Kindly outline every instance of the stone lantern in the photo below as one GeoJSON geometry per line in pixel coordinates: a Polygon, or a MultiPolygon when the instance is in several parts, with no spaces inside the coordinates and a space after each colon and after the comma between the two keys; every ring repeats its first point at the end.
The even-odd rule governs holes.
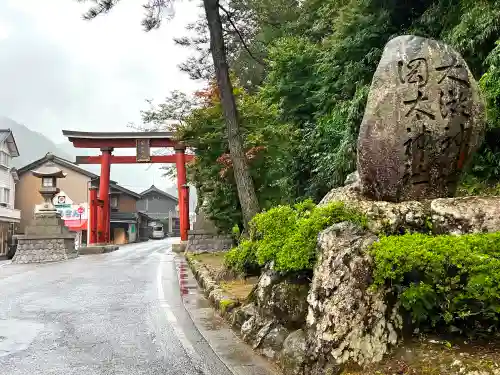
{"type": "Polygon", "coordinates": [[[65,173],[55,165],[45,165],[38,169],[39,170],[31,171],[33,175],[41,179],[41,187],[39,191],[42,196],[44,200],[43,207],[38,210],[41,212],[47,213],[52,212],[57,212],[52,202],[54,197],[61,191],[57,186],[57,179],[66,177],[65,173]]]}
{"type": "Polygon", "coordinates": [[[39,191],[44,200],[44,202],[35,214],[34,218],[30,225],[26,227],[24,235],[18,237],[18,246],[14,257],[12,263],[36,263],[67,260],[78,256],[74,241],[75,235],[69,231],[59,213],[55,208],[51,200],[61,191],[57,186],[57,179],[66,177],[65,173],[54,164],[46,164],[31,173],[40,179],[41,186],[39,191]]]}

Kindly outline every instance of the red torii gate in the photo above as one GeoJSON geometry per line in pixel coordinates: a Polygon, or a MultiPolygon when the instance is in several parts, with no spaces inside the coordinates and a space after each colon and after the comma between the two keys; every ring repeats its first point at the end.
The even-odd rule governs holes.
{"type": "Polygon", "coordinates": [[[177,180],[179,207],[181,240],[186,241],[189,228],[189,189],[186,183],[186,162],[193,160],[193,155],[185,155],[186,146],[173,139],[173,133],[167,132],[87,132],[63,130],[63,134],[77,148],[96,148],[101,150],[101,156],[76,156],[76,164],[101,164],[101,169],[99,191],[99,199],[95,188],[90,190],[89,214],[90,226],[90,244],[103,243],[110,243],[110,211],[109,198],[110,170],[111,164],[140,163],[175,163],[177,171],[177,180]],[[156,147],[173,147],[176,155],[151,156],[151,149],[156,147]],[[136,148],[136,156],[116,156],[111,154],[115,148],[136,148]]]}

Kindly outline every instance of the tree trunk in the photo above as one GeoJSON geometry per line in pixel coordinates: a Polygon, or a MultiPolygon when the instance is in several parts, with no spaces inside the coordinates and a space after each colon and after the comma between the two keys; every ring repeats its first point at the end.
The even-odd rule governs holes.
{"type": "Polygon", "coordinates": [[[232,85],[230,79],[223,34],[222,24],[219,12],[219,0],[204,0],[207,21],[210,33],[210,47],[213,59],[217,82],[221,98],[221,102],[225,119],[230,153],[233,165],[234,176],[237,187],[238,195],[242,211],[245,228],[248,229],[248,223],[260,210],[252,178],[249,169],[244,151],[235,99],[232,85]]]}

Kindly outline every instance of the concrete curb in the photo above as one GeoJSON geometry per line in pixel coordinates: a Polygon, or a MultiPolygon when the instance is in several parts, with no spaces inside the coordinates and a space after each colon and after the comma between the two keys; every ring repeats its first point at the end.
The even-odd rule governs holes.
{"type": "MultiPolygon", "coordinates": [[[[211,275],[207,267],[202,263],[193,258],[190,254],[185,254],[182,258],[186,259],[187,266],[191,272],[193,279],[192,281],[197,283],[200,291],[209,301],[211,305],[209,309],[227,323],[226,334],[226,340],[225,345],[241,353],[247,359],[242,362],[235,362],[225,356],[224,351],[219,353],[204,330],[197,326],[197,329],[217,356],[234,375],[282,375],[282,372],[271,362],[264,358],[256,352],[236,334],[234,319],[239,309],[237,308],[242,304],[237,299],[220,288],[211,275]]],[[[185,295],[189,294],[187,290],[187,280],[186,269],[181,268],[179,278],[181,293],[185,295]]],[[[194,322],[197,320],[183,299],[186,310],[194,322]]],[[[220,340],[218,336],[215,341],[220,340]]]]}
{"type": "Polygon", "coordinates": [[[100,254],[109,253],[115,251],[119,249],[119,246],[115,245],[105,245],[103,246],[93,246],[83,247],[78,250],[78,254],[81,255],[87,255],[100,254]]]}
{"type": "Polygon", "coordinates": [[[220,313],[225,320],[232,324],[231,317],[232,319],[231,313],[233,310],[241,305],[240,301],[222,289],[212,277],[208,269],[204,264],[198,261],[188,254],[185,255],[188,264],[194,276],[204,293],[204,294],[211,303],[220,313]]]}
{"type": "Polygon", "coordinates": [[[178,254],[183,253],[186,251],[187,245],[187,241],[181,241],[180,243],[176,243],[172,244],[172,250],[173,252],[178,254]]]}

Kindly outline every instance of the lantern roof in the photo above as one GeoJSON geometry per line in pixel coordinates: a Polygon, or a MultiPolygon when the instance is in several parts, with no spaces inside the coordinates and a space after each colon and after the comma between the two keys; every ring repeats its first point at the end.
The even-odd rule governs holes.
{"type": "Polygon", "coordinates": [[[65,173],[59,168],[54,164],[46,164],[35,170],[33,170],[32,173],[34,176],[39,178],[48,177],[64,178],[66,177],[66,173],[65,173]]]}

